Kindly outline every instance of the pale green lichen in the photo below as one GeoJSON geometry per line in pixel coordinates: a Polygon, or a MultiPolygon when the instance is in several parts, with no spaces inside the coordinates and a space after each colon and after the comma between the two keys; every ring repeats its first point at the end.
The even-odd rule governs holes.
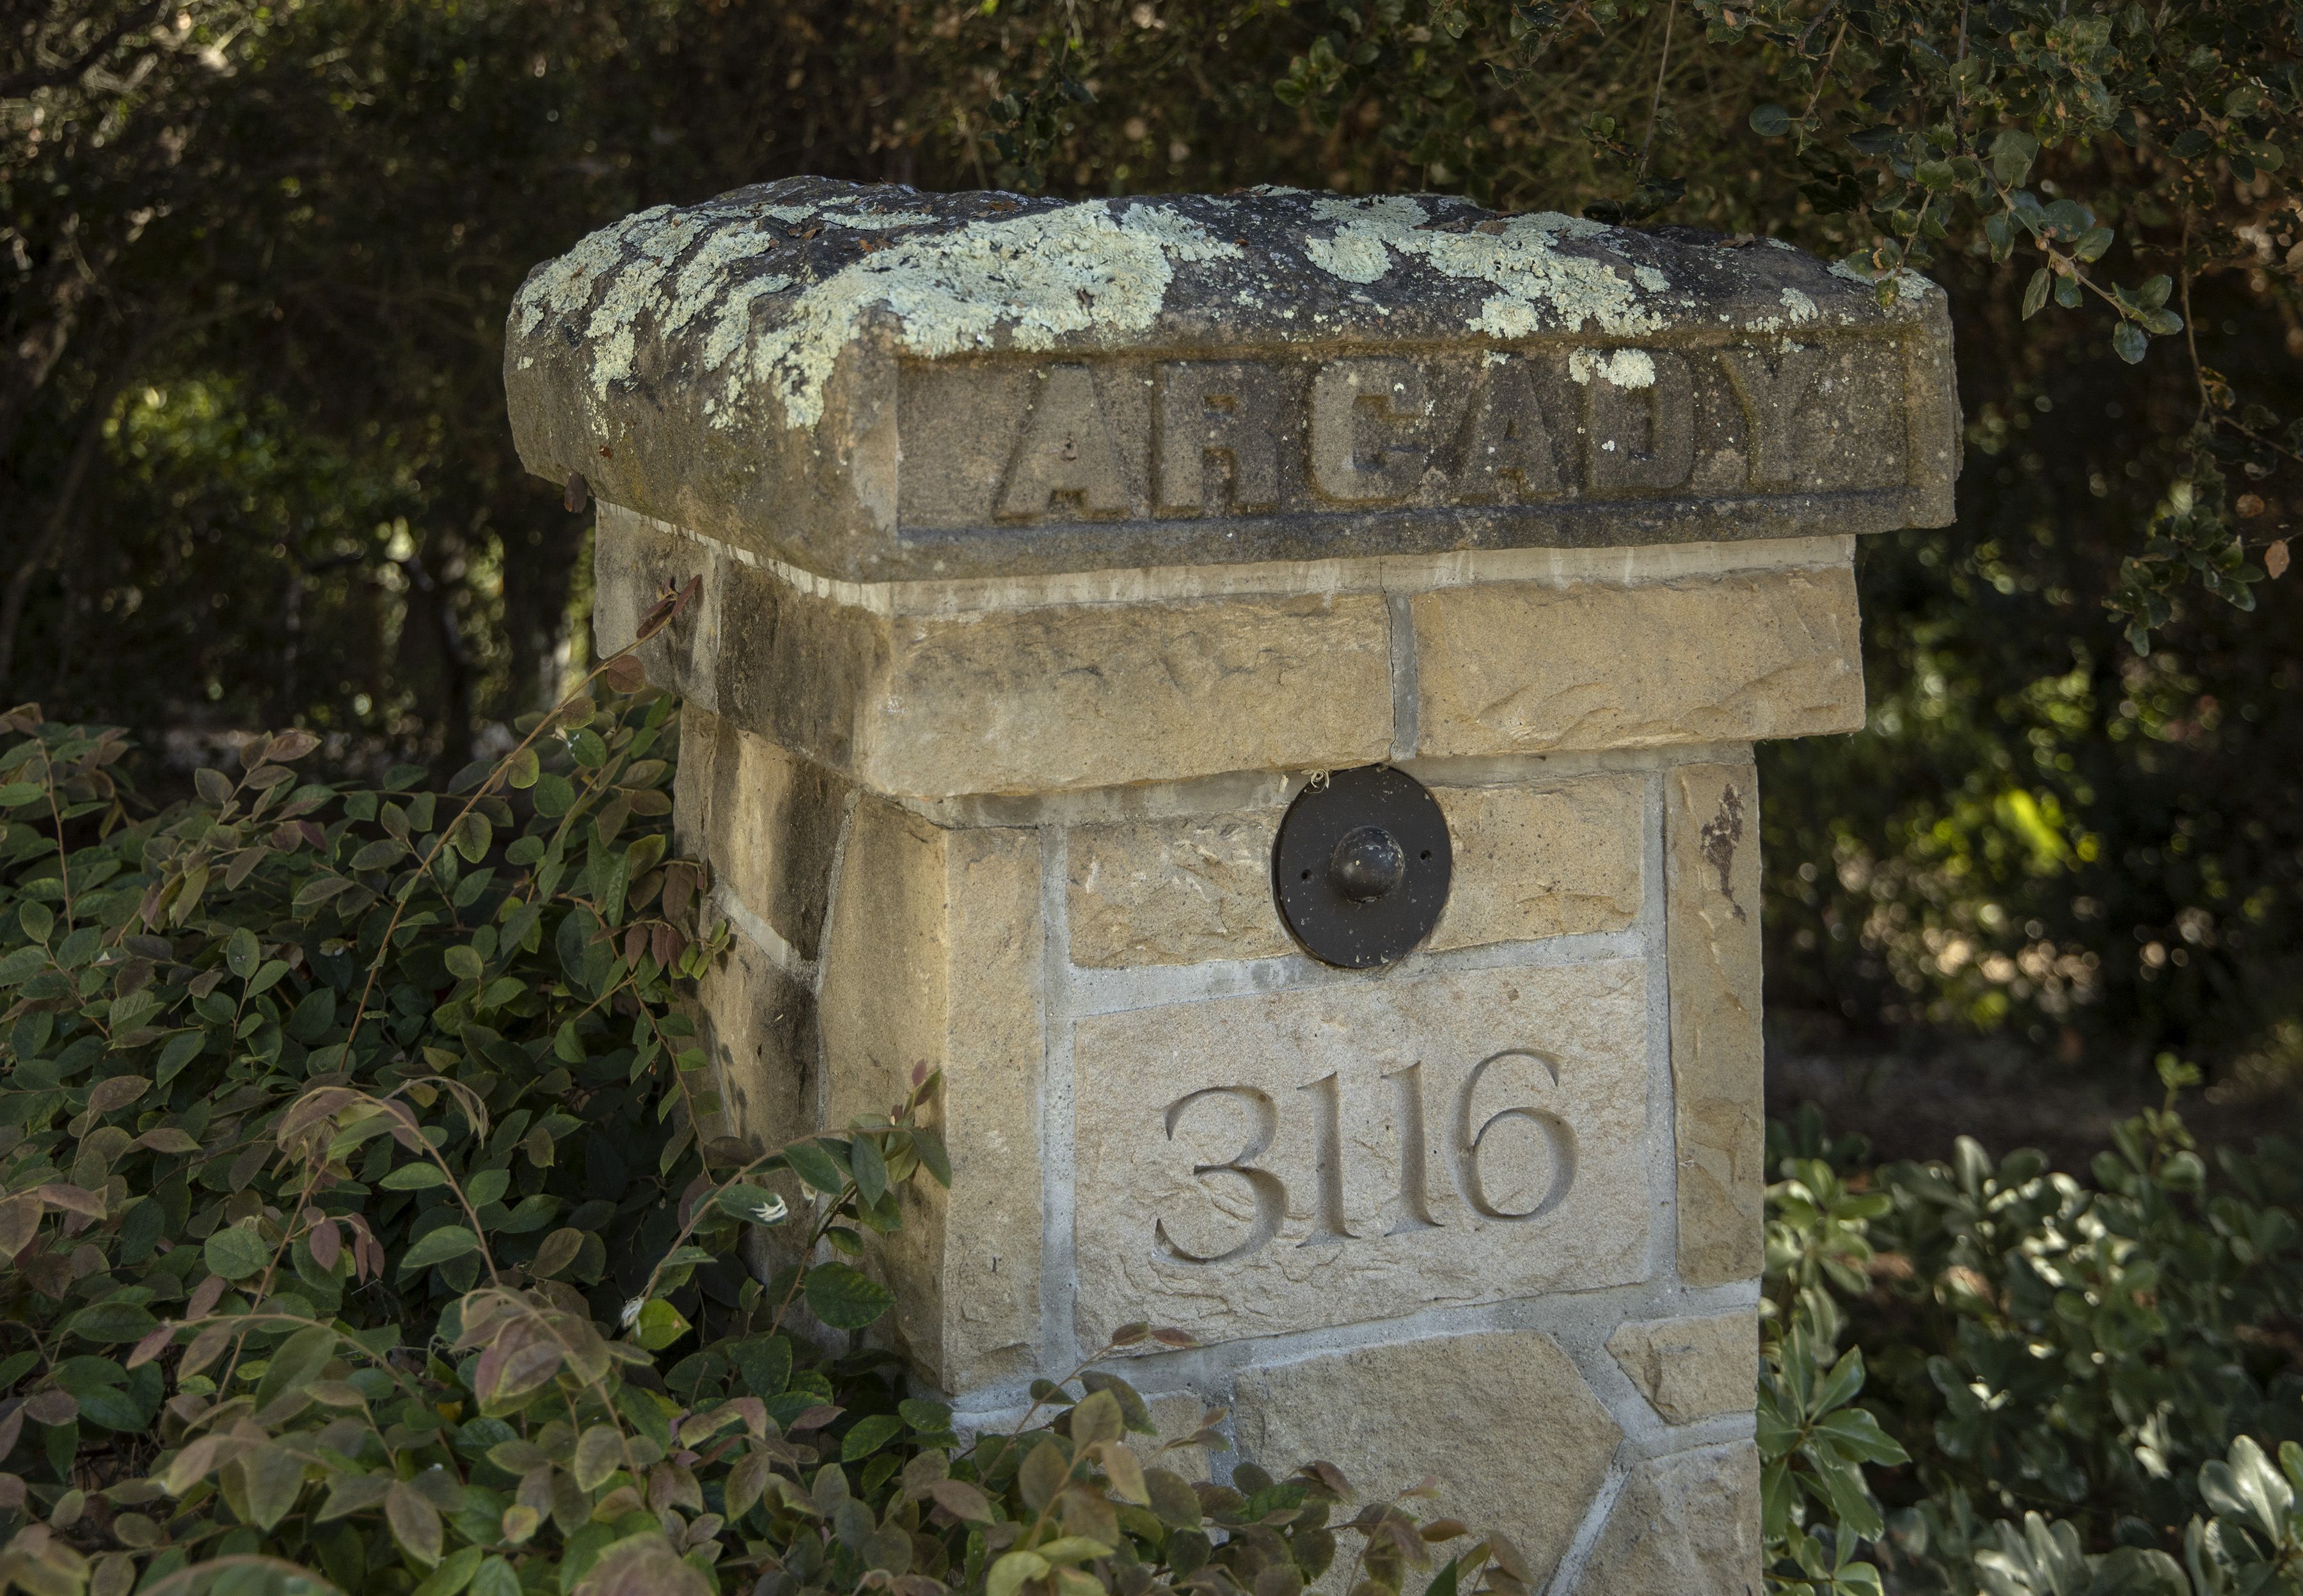
{"type": "Polygon", "coordinates": [[[1576,384],[1588,386],[1595,376],[1622,389],[1652,388],[1656,381],[1656,368],[1650,352],[1638,349],[1620,349],[1607,351],[1579,350],[1571,352],[1568,363],[1568,375],[1576,384]]]}
{"type": "Polygon", "coordinates": [[[1657,329],[1663,318],[1639,304],[1639,291],[1658,291],[1670,286],[1662,274],[1642,266],[1628,282],[1610,263],[1562,252],[1554,246],[1559,239],[1590,239],[1608,231],[1602,224],[1549,212],[1509,217],[1490,231],[1427,231],[1430,214],[1420,200],[1393,195],[1365,200],[1315,199],[1312,209],[1337,225],[1332,236],[1305,245],[1312,264],[1350,282],[1373,283],[1388,270],[1391,253],[1421,258],[1443,275],[1461,281],[1485,282],[1497,290],[1468,321],[1472,329],[1505,341],[1524,337],[1548,325],[1632,335],[1657,329]]]}
{"type": "Polygon", "coordinates": [[[1790,313],[1792,322],[1795,325],[1817,319],[1820,312],[1812,299],[1794,288],[1785,287],[1781,290],[1779,300],[1790,313]]]}
{"type": "Polygon", "coordinates": [[[744,267],[783,241],[780,231],[763,224],[818,218],[830,225],[884,230],[940,220],[925,213],[858,211],[829,205],[678,212],[659,206],[595,232],[534,275],[515,308],[521,334],[534,334],[547,317],[582,321],[595,394],[635,375],[636,330],[646,317],[666,336],[702,325],[701,367],[718,380],[705,392],[705,415],[717,426],[734,425],[755,384],[779,400],[789,426],[811,428],[822,414],[824,385],[838,357],[873,311],[890,311],[900,347],[928,359],[987,346],[1004,330],[1011,347],[1035,350],[1086,330],[1124,336],[1147,328],[1160,310],[1177,264],[1241,257],[1240,249],[1189,219],[1151,205],[1092,202],[968,224],[948,233],[898,239],[798,293],[779,324],[753,336],[754,304],[795,286],[788,274],[742,275],[744,267]]]}
{"type": "Polygon", "coordinates": [[[1005,330],[1011,348],[1050,349],[1064,336],[1091,331],[1124,336],[1147,328],[1160,311],[1177,263],[1240,258],[1238,246],[1216,238],[1195,222],[1151,206],[1092,202],[969,224],[949,233],[900,240],[803,291],[782,322],[757,335],[747,358],[729,363],[722,388],[707,401],[706,413],[716,425],[733,425],[744,389],[758,382],[779,398],[789,426],[811,428],[822,416],[824,388],[837,358],[873,309],[892,312],[898,345],[915,355],[931,359],[992,345],[995,334],[1005,330]]]}

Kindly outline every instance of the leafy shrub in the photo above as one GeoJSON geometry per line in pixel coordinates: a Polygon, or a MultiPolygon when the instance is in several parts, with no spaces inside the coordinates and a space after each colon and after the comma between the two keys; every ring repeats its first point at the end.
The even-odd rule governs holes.
{"type": "MultiPolygon", "coordinates": [[[[1524,1596],[1527,1575],[1513,1548],[1393,1500],[1345,1512],[1349,1482],[1323,1463],[1281,1479],[1241,1464],[1227,1485],[1185,1483],[1127,1384],[1089,1365],[1040,1386],[1017,1431],[962,1440],[942,1406],[907,1398],[894,1355],[860,1338],[890,1306],[890,1293],[849,1260],[898,1225],[904,1186],[949,1177],[929,1119],[940,1077],[926,1063],[886,1114],[763,1153],[720,1133],[720,1104],[682,995],[726,934],[700,922],[701,870],[667,855],[674,705],[643,689],[628,653],[608,660],[504,757],[430,793],[404,768],[372,791],[297,779],[316,739],[293,731],[249,743],[239,775],[202,770],[194,799],[145,815],[117,774],[124,738],[14,711],[0,722],[0,1582],[41,1596],[337,1589],[367,1596],[679,1596],[679,1592],[986,1591],[996,1596],[1296,1594],[1348,1548],[1354,1589],[1391,1592],[1452,1541],[1434,1589],[1524,1596]],[[763,1283],[736,1259],[745,1231],[775,1227],[787,1265],[763,1283]]],[[[1217,1414],[1167,1448],[1221,1446],[1217,1414]]],[[[641,635],[668,623],[682,599],[667,595],[641,635]]],[[[1132,1326],[1105,1353],[1157,1334],[1132,1326]]]]}
{"type": "Polygon", "coordinates": [[[1899,1590],[1956,1593],[2166,1592],[2189,1596],[2303,1588],[2303,1539],[2293,1498],[2303,1479],[2303,1385],[2290,1334],[2299,1288],[2296,1151],[2281,1142],[2220,1155],[2221,1190],[2175,1108],[2197,1074],[2163,1059],[2166,1102],[2122,1124],[2085,1184],[2025,1151],[1995,1161],[1964,1137],[1953,1161],[1860,1169],[1860,1144],[1827,1138],[1817,1116],[1770,1128],[1771,1158],[1784,1178],[1770,1190],[1768,1328],[1759,1407],[1771,1549],[1782,1583],[1876,1590],[1880,1573],[1852,1554],[1874,1541],[1899,1590]]]}

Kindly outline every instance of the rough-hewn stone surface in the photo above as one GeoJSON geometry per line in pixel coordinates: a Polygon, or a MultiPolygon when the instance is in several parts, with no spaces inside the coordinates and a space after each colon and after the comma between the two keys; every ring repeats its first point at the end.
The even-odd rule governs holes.
{"type": "Polygon", "coordinates": [[[1598,775],[1545,788],[1492,786],[1434,790],[1448,824],[1454,850],[1454,877],[1448,902],[1427,945],[1436,950],[1628,929],[1641,907],[1647,777],[1641,775],[1598,775]]]}
{"type": "Polygon", "coordinates": [[[1502,584],[1435,590],[1413,598],[1420,709],[1419,752],[1427,756],[1468,756],[1652,747],[1683,742],[1737,741],[1859,730],[1864,702],[1852,570],[1835,568],[1770,571],[1627,586],[1597,582],[1502,584]]]}
{"type": "MultiPolygon", "coordinates": [[[[771,955],[738,933],[726,955],[711,965],[698,981],[696,1001],[703,1043],[717,1076],[724,1109],[721,1126],[706,1134],[734,1134],[758,1146],[772,1147],[814,1130],[820,1064],[815,999],[808,986],[779,966],[771,955]]],[[[778,1267],[797,1261],[789,1249],[797,1233],[790,1226],[757,1229],[751,1238],[778,1267]]],[[[794,1177],[781,1173],[760,1182],[797,1208],[804,1195],[794,1177]]]]}
{"type": "Polygon", "coordinates": [[[1756,768],[1748,764],[1692,764],[1666,773],[1666,940],[1677,1158],[1678,1261],[1681,1276],[1689,1284],[1709,1285],[1758,1278],[1763,1266],[1765,1149],[1761,1019],[1760,863],[1756,768]]]}
{"type": "Polygon", "coordinates": [[[601,496],[825,575],[856,580],[1256,561],[1542,544],[1680,543],[1947,521],[1958,436],[1943,294],[1908,273],[1884,309],[1870,285],[1767,240],[1742,247],[1678,229],[1643,234],[1556,215],[1499,215],[1436,195],[1354,199],[1288,191],[1067,202],[991,194],[934,195],[797,178],[626,217],[530,274],[507,323],[505,377],[517,443],[529,468],[559,482],[580,471],[601,496]]]}
{"type": "Polygon", "coordinates": [[[678,823],[684,842],[713,861],[714,883],[773,931],[802,960],[814,959],[828,905],[831,871],[851,790],[845,781],[726,721],[692,712],[683,729],[678,823]]]}
{"type": "Polygon", "coordinates": [[[1220,817],[1184,817],[1076,827],[1068,840],[1068,920],[1071,961],[1081,967],[1110,968],[1272,957],[1295,950],[1274,905],[1270,858],[1278,813],[1220,817]]]}
{"type": "Polygon", "coordinates": [[[1148,1436],[1131,1433],[1123,1438],[1144,1465],[1166,1468],[1191,1482],[1205,1482],[1211,1478],[1211,1457],[1207,1447],[1174,1444],[1199,1432],[1209,1406],[1193,1393],[1181,1392],[1147,1398],[1146,1409],[1155,1432],[1148,1436]]]}
{"type": "Polygon", "coordinates": [[[1755,1310],[1741,1310],[1723,1314],[1625,1323],[1608,1338],[1608,1350],[1663,1418],[1675,1425],[1724,1414],[1747,1412],[1753,1408],[1759,1358],[1758,1323],[1755,1310]]]}
{"type": "Polygon", "coordinates": [[[1526,1558],[1539,1590],[1571,1541],[1606,1473],[1621,1433],[1564,1353],[1540,1331],[1476,1332],[1329,1355],[1240,1375],[1236,1383],[1236,1428],[1243,1456],[1278,1472],[1312,1457],[1336,1461],[1365,1500],[1387,1500],[1430,1476],[1440,1482],[1435,1509],[1475,1527],[1507,1533],[1526,1558]]]}
{"type": "Polygon", "coordinates": [[[1038,839],[1027,830],[943,831],[876,798],[859,800],[845,847],[837,900],[827,933],[821,1019],[830,1092],[829,1123],[842,1127],[856,1114],[889,1112],[907,1093],[915,1065],[942,1068],[946,1081],[932,1118],[951,1152],[953,1186],[917,1181],[904,1189],[905,1228],[887,1241],[882,1261],[898,1296],[896,1328],[905,1349],[932,1381],[952,1390],[1016,1374],[1028,1365],[1037,1347],[1042,1204],[1039,1136],[1042,1039],[1038,839]]]}
{"type": "Polygon", "coordinates": [[[603,505],[595,563],[602,595],[597,633],[603,648],[620,647],[662,575],[704,574],[704,601],[645,652],[653,680],[796,756],[877,791],[917,798],[1059,790],[1231,773],[1370,763],[1389,751],[1393,723],[1389,617],[1381,594],[1306,595],[1067,604],[895,618],[816,594],[627,511],[603,505]]]}
{"type": "Polygon", "coordinates": [[[861,708],[872,716],[857,770],[880,790],[918,795],[1055,790],[1251,770],[1370,762],[1385,756],[1391,735],[1388,619],[1379,595],[1211,599],[1123,605],[1061,605],[954,618],[899,618],[892,623],[890,668],[861,708]]]}
{"type": "Polygon", "coordinates": [[[1645,1271],[1648,1225],[1645,967],[1634,960],[1472,971],[1221,999],[1093,1017],[1075,1025],[1076,1226],[1081,1342],[1092,1347],[1118,1324],[1146,1318],[1216,1341],[1376,1319],[1429,1307],[1624,1283],[1645,1271]]]}
{"type": "Polygon", "coordinates": [[[1742,1442],[1642,1461],[1628,1479],[1575,1588],[1577,1596],[1758,1596],[1762,1589],[1759,1465],[1754,1446],[1742,1442]]]}

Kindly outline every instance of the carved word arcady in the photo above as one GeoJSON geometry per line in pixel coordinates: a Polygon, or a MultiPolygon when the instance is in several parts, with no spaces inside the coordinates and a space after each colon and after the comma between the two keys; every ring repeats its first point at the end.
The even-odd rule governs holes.
{"type": "MultiPolygon", "coordinates": [[[[1488,1221],[1519,1222],[1539,1220],[1557,1208],[1573,1185],[1577,1140],[1569,1126],[1550,1110],[1531,1104],[1506,1106],[1473,1126],[1478,1089],[1489,1069],[1507,1060],[1526,1060],[1540,1068],[1556,1087],[1559,1062],[1529,1049],[1512,1048],[1484,1058],[1468,1072],[1449,1104],[1444,1138],[1447,1171],[1455,1196],[1470,1213],[1488,1221]],[[1513,1122],[1523,1123],[1540,1138],[1549,1173],[1546,1189],[1523,1207],[1506,1206],[1491,1198],[1480,1161],[1492,1133],[1513,1122]]],[[[1247,1257],[1271,1244],[1290,1212],[1290,1191],[1281,1176],[1258,1163],[1278,1136],[1281,1108],[1269,1092],[1249,1085],[1217,1085],[1185,1093],[1168,1106],[1164,1118],[1169,1141],[1195,1105],[1227,1099],[1245,1109],[1251,1130],[1240,1153],[1227,1160],[1193,1166],[1198,1179],[1229,1178],[1244,1183],[1253,1212],[1239,1240],[1225,1250],[1197,1254],[1175,1241],[1163,1217],[1153,1220],[1156,1243],[1168,1257],[1187,1264],[1222,1264],[1247,1257]]],[[[1346,1154],[1337,1074],[1330,1073],[1296,1088],[1302,1102],[1293,1109],[1311,1118],[1313,1154],[1310,1232],[1296,1246],[1337,1246],[1358,1238],[1346,1214],[1346,1154]]],[[[1397,1199],[1388,1237],[1442,1228],[1447,1220],[1434,1214],[1429,1175],[1422,1067],[1419,1062],[1382,1077],[1396,1092],[1397,1199]]]]}
{"type": "MultiPolygon", "coordinates": [[[[1707,349],[1625,348],[1346,356],[1329,359],[1133,359],[1043,364],[994,380],[916,370],[914,424],[959,449],[996,448],[1000,454],[947,479],[987,483],[973,513],[1009,520],[1241,516],[1405,504],[1473,505],[1646,494],[1746,494],[1892,486],[1905,475],[1899,351],[1878,339],[1814,345],[1785,341],[1707,349]]],[[[906,518],[924,524],[965,524],[966,504],[918,501],[906,518]]]]}

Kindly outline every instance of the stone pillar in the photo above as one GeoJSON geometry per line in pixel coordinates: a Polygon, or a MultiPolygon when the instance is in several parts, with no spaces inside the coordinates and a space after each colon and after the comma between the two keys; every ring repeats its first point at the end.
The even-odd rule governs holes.
{"type": "Polygon", "coordinates": [[[1330,1459],[1371,1494],[1440,1476],[1449,1512],[1512,1534],[1556,1592],[1757,1592],[1759,1482],[1751,1418],[1762,1182],[1758,739],[1852,731],[1864,716],[1852,557],[1857,534],[1949,519],[1958,424],[1942,294],[1908,274],[1885,294],[1774,242],[1628,232],[1424,196],[1351,201],[1292,191],[1079,204],[791,181],[628,218],[532,274],[510,317],[505,373],[523,459],[555,482],[580,472],[598,500],[596,629],[612,649],[664,583],[702,577],[702,602],[649,652],[653,678],[688,698],[677,815],[738,943],[705,992],[727,1100],[743,1134],[768,1142],[889,1105],[916,1063],[940,1065],[955,1186],[918,1194],[880,1267],[900,1299],[893,1333],[921,1382],[986,1420],[1135,1319],[1185,1328],[1201,1346],[1135,1356],[1126,1372],[1178,1424],[1222,1405],[1238,1447],[1210,1465],[1330,1459]],[[1454,866],[1436,925],[1383,968],[1340,969],[1299,945],[1274,899],[1274,837],[1303,790],[1380,764],[1413,775],[1443,814],[1454,866]]]}

